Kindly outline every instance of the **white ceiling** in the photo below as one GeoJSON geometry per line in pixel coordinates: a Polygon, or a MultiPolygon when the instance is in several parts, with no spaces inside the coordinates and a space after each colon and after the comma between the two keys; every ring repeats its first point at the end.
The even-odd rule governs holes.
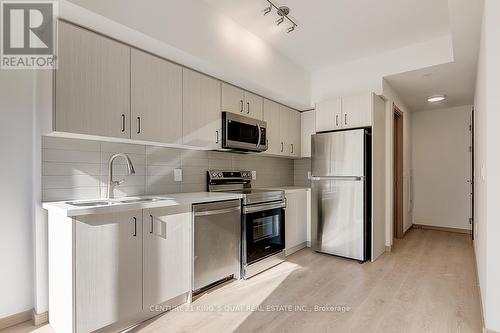
{"type": "Polygon", "coordinates": [[[309,70],[315,70],[324,67],[343,63],[446,35],[450,33],[450,25],[448,17],[448,0],[315,0],[311,1],[297,0],[274,1],[275,4],[289,6],[291,10],[290,16],[299,24],[299,28],[289,35],[284,31],[289,25],[284,23],[278,28],[275,23],[277,16],[275,11],[263,17],[262,11],[267,5],[267,0],[204,0],[273,46],[297,64],[309,70]]]}

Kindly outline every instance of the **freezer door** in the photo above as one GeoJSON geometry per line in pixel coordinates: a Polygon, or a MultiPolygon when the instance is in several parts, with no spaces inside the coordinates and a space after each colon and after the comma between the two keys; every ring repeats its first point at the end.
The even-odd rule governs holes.
{"type": "Polygon", "coordinates": [[[365,130],[361,129],[359,130],[345,131],[316,134],[312,136],[312,176],[364,176],[364,156],[365,130]]]}
{"type": "Polygon", "coordinates": [[[355,177],[349,178],[340,178],[312,179],[312,215],[311,246],[316,251],[359,260],[366,260],[364,248],[365,244],[364,219],[364,194],[365,182],[355,177]]]}

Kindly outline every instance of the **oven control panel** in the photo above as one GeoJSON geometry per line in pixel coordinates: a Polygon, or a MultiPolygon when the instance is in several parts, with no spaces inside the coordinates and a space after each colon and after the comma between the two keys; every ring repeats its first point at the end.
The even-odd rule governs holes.
{"type": "Polygon", "coordinates": [[[251,180],[252,176],[252,175],[251,171],[235,171],[215,170],[212,170],[208,171],[209,178],[214,179],[222,180],[227,179],[251,180]]]}

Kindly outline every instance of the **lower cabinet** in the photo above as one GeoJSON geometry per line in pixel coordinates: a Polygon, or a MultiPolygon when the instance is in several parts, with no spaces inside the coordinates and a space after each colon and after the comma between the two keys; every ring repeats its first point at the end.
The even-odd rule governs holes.
{"type": "Polygon", "coordinates": [[[122,213],[84,216],[76,219],[74,244],[75,254],[74,268],[76,329],[77,332],[90,332],[103,327],[122,320],[142,311],[142,210],[136,210],[122,213]]]}
{"type": "Polygon", "coordinates": [[[289,255],[305,247],[306,247],[308,234],[307,229],[309,224],[308,222],[310,218],[310,205],[308,204],[310,201],[310,190],[304,189],[305,190],[285,191],[285,195],[287,204],[285,211],[285,249],[286,255],[289,255]]]}
{"type": "Polygon", "coordinates": [[[192,248],[191,244],[192,232],[191,212],[182,208],[156,208],[143,210],[144,258],[144,265],[143,292],[144,306],[146,310],[152,305],[161,304],[191,290],[191,284],[192,248]]]}
{"type": "Polygon", "coordinates": [[[117,213],[99,214],[73,217],[60,216],[49,212],[49,301],[50,323],[56,332],[69,332],[86,333],[104,328],[118,331],[158,314],[154,305],[179,305],[187,301],[191,286],[192,254],[192,222],[190,204],[158,208],[133,210],[117,213]]]}

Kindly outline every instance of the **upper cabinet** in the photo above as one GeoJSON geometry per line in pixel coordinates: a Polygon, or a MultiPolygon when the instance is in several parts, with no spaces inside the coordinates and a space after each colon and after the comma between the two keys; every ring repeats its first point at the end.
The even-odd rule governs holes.
{"type": "Polygon", "coordinates": [[[301,124],[300,113],[296,111],[272,101],[265,99],[263,112],[265,121],[267,122],[268,144],[268,150],[264,153],[271,155],[277,155],[291,157],[300,157],[301,143],[301,124]]]}
{"type": "Polygon", "coordinates": [[[301,112],[301,157],[311,157],[311,137],[315,132],[315,110],[311,111],[301,112]]]}
{"type": "Polygon", "coordinates": [[[58,32],[58,68],[55,72],[55,118],[54,131],[125,138],[130,138],[130,47],[110,39],[64,22],[60,20],[58,32]]]}
{"type": "Polygon", "coordinates": [[[155,56],[132,48],[131,56],[131,139],[178,144],[182,144],[182,67],[155,56]]]}
{"type": "Polygon", "coordinates": [[[221,100],[222,104],[222,111],[225,111],[233,113],[240,114],[256,119],[261,120],[263,119],[263,98],[259,96],[244,90],[232,85],[226,83],[222,83],[222,96],[221,100]]]}
{"type": "Polygon", "coordinates": [[[219,81],[210,77],[184,67],[183,72],[183,110],[182,114],[183,120],[183,144],[192,146],[196,146],[217,149],[221,147],[222,135],[221,102],[221,85],[219,81]]]}
{"type": "Polygon", "coordinates": [[[281,142],[282,142],[280,134],[280,105],[277,103],[268,99],[264,99],[263,119],[267,124],[266,134],[267,132],[267,142],[268,148],[266,153],[274,155],[280,155],[282,151],[281,150],[281,142]]]}
{"type": "Polygon", "coordinates": [[[293,110],[289,108],[285,108],[289,111],[289,142],[290,156],[295,157],[301,157],[301,119],[300,112],[293,110]]]}
{"type": "Polygon", "coordinates": [[[371,92],[357,95],[344,97],[325,101],[317,104],[316,107],[316,132],[328,131],[340,129],[345,129],[367,127],[372,126],[372,118],[374,101],[377,96],[371,92]]]}

